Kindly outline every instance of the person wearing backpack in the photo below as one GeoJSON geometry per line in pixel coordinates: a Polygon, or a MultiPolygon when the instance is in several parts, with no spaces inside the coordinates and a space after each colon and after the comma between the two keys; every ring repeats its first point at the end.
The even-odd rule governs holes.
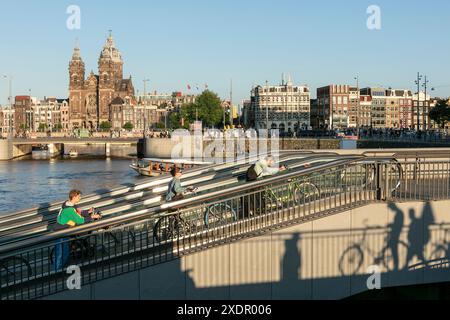
{"type": "MultiPolygon", "coordinates": [[[[275,167],[275,161],[273,156],[269,155],[259,160],[247,170],[246,178],[248,182],[256,181],[264,177],[274,175],[282,171],[286,170],[285,166],[275,167]]],[[[264,212],[266,204],[264,195],[259,193],[252,194],[253,192],[262,190],[257,188],[248,192],[252,195],[242,197],[244,211],[244,215],[249,216],[253,215],[259,212],[264,212]]]]}
{"type": "Polygon", "coordinates": [[[282,171],[286,170],[285,166],[278,167],[274,167],[275,161],[273,156],[269,155],[259,160],[247,170],[247,181],[255,181],[266,176],[274,175],[282,171]]]}

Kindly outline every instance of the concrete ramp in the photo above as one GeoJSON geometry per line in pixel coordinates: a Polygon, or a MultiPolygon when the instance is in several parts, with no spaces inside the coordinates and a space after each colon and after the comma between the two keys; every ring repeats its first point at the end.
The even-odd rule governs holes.
{"type": "Polygon", "coordinates": [[[450,281],[449,257],[450,247],[450,200],[429,202],[377,203],[281,229],[267,232],[261,235],[187,255],[175,260],[84,286],[81,290],[64,292],[51,296],[46,299],[230,299],[343,299],[369,290],[367,284],[378,285],[373,271],[379,271],[381,288],[450,281]]]}

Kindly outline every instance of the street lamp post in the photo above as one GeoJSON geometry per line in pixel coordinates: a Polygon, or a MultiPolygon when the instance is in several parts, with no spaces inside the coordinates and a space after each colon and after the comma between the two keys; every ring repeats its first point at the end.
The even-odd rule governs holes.
{"type": "Polygon", "coordinates": [[[359,76],[358,76],[354,78],[357,82],[357,108],[356,117],[357,135],[359,138],[360,126],[360,113],[359,115],[360,109],[360,97],[359,80],[359,76]]]}
{"type": "Polygon", "coordinates": [[[226,108],[224,105],[223,110],[223,130],[225,133],[226,119],[226,108]]]}
{"type": "Polygon", "coordinates": [[[429,82],[429,81],[427,78],[427,76],[424,77],[424,82],[423,84],[425,97],[424,98],[423,115],[424,129],[426,132],[427,128],[427,119],[429,101],[427,99],[427,86],[429,82]]]}
{"type": "Polygon", "coordinates": [[[143,80],[144,86],[144,97],[143,102],[144,102],[143,106],[144,118],[144,125],[143,136],[144,140],[146,138],[147,122],[147,115],[146,104],[147,106],[146,99],[146,87],[147,83],[151,80],[147,79],[145,79],[143,80]]]}
{"type": "Polygon", "coordinates": [[[417,133],[420,129],[420,92],[420,81],[422,80],[422,76],[418,71],[417,77],[417,81],[416,79],[415,83],[417,86],[417,123],[417,133]]]}

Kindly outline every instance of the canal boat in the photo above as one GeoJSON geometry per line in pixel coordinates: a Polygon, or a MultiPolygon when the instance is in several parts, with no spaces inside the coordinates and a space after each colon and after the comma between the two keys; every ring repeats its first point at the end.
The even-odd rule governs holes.
{"type": "Polygon", "coordinates": [[[195,161],[180,159],[166,159],[146,158],[141,159],[134,159],[129,167],[141,175],[146,176],[152,177],[156,177],[164,175],[169,173],[174,166],[178,167],[183,170],[189,169],[201,166],[210,165],[213,163],[207,162],[195,161]]]}

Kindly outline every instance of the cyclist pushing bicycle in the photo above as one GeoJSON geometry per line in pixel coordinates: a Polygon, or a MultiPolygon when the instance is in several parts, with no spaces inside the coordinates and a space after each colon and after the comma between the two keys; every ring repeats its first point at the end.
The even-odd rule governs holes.
{"type": "MultiPolygon", "coordinates": [[[[175,238],[189,233],[191,229],[191,225],[182,218],[178,208],[170,208],[168,211],[169,215],[163,217],[158,220],[155,225],[153,231],[154,238],[159,242],[173,239],[175,238]]],[[[174,166],[170,172],[173,178],[168,185],[168,191],[166,195],[166,202],[182,201],[187,193],[195,193],[199,189],[194,187],[182,188],[181,183],[182,172],[179,167],[174,166]]]]}
{"type": "MultiPolygon", "coordinates": [[[[80,202],[82,193],[78,190],[71,190],[69,194],[69,200],[63,203],[62,207],[57,216],[57,222],[54,228],[55,231],[59,231],[65,229],[74,227],[98,220],[102,218],[101,214],[93,208],[83,211],[76,206],[80,202]]],[[[55,250],[56,257],[54,266],[56,271],[58,271],[65,266],[69,259],[70,255],[70,239],[66,238],[57,239],[55,250]]]]}
{"type": "Polygon", "coordinates": [[[192,192],[196,191],[196,188],[194,187],[183,188],[181,185],[181,178],[183,173],[182,172],[179,167],[174,167],[170,172],[173,178],[170,182],[168,187],[168,191],[166,196],[166,200],[167,202],[176,201],[184,199],[184,195],[188,192],[192,192]]]}

